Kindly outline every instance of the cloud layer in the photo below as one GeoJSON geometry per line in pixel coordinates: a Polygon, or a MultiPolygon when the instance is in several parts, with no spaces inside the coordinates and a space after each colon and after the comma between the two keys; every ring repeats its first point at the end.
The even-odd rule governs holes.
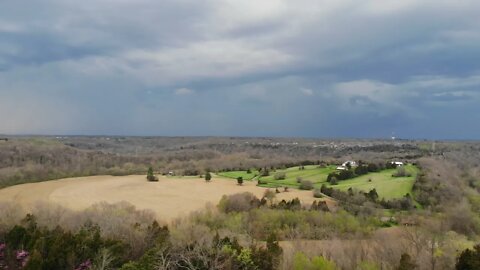
{"type": "Polygon", "coordinates": [[[347,0],[325,1],[302,0],[296,1],[153,0],[89,1],[32,0],[28,4],[7,0],[0,3],[0,133],[57,134],[296,136],[319,137],[387,137],[394,133],[399,137],[416,138],[480,139],[480,118],[480,18],[480,3],[471,0],[463,1],[359,1],[347,0]]]}

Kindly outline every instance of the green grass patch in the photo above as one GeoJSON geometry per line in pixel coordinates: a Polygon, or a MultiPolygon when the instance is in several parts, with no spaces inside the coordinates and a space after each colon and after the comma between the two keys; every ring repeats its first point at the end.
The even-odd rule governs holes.
{"type": "MultiPolygon", "coordinates": [[[[395,177],[391,176],[396,172],[396,169],[389,169],[378,172],[371,173],[350,179],[341,181],[336,185],[331,185],[326,181],[328,174],[336,171],[336,166],[321,167],[314,165],[304,166],[304,170],[300,170],[298,166],[285,169],[281,169],[274,171],[270,171],[270,176],[258,177],[262,183],[260,186],[272,188],[281,187],[299,188],[300,184],[297,182],[297,178],[311,181],[315,188],[320,188],[322,184],[344,191],[346,191],[350,188],[362,191],[367,192],[375,188],[380,197],[387,199],[400,198],[404,196],[408,193],[412,194],[412,190],[416,175],[418,174],[419,170],[415,165],[407,164],[404,169],[412,175],[408,177],[395,177]],[[285,179],[281,180],[275,180],[275,173],[285,173],[285,179]]],[[[245,171],[218,172],[219,176],[235,179],[242,176],[244,180],[250,180],[260,173],[254,172],[249,174],[245,171]]]]}
{"type": "Polygon", "coordinates": [[[328,174],[335,171],[336,166],[319,167],[316,165],[310,165],[308,166],[304,166],[304,170],[300,170],[298,166],[285,169],[282,170],[270,171],[270,176],[260,177],[260,180],[265,183],[261,186],[270,187],[276,187],[285,186],[297,188],[299,187],[299,183],[297,182],[297,178],[302,178],[303,180],[307,180],[311,181],[315,184],[325,183],[327,178],[328,174]],[[286,177],[282,180],[275,180],[275,173],[285,173],[286,177]]]}
{"type": "Polygon", "coordinates": [[[406,165],[404,169],[412,175],[408,177],[395,177],[391,176],[396,172],[396,169],[392,169],[384,170],[379,172],[371,173],[347,180],[339,181],[339,185],[331,185],[327,183],[328,186],[345,191],[351,188],[367,192],[374,188],[375,188],[380,197],[385,199],[400,198],[409,193],[411,194],[416,175],[418,174],[419,170],[416,166],[410,165],[406,165]]]}
{"type": "Polygon", "coordinates": [[[246,172],[248,171],[230,171],[226,172],[221,172],[217,173],[217,175],[228,178],[237,179],[238,177],[242,177],[245,180],[251,180],[255,177],[259,175],[259,172],[257,171],[252,171],[249,173],[246,172]]]}

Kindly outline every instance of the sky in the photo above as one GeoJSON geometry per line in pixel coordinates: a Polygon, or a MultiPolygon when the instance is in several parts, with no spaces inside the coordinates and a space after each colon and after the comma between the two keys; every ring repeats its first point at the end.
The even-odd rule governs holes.
{"type": "Polygon", "coordinates": [[[0,134],[197,136],[255,136],[345,138],[387,138],[393,135],[400,138],[425,139],[480,139],[480,1],[408,0],[295,0],[234,1],[230,0],[31,0],[27,1],[1,0],[0,5],[0,134]]]}

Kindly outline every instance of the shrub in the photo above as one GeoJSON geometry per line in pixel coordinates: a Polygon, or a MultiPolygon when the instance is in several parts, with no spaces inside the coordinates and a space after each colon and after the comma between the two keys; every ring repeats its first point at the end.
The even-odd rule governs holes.
{"type": "Polygon", "coordinates": [[[376,164],[370,163],[367,167],[369,172],[377,172],[378,170],[378,166],[376,164]]]}
{"type": "Polygon", "coordinates": [[[207,172],[205,175],[205,180],[206,182],[210,182],[212,177],[210,172],[207,172]]]}
{"type": "Polygon", "coordinates": [[[315,256],[311,259],[310,259],[304,254],[300,252],[297,252],[294,257],[293,268],[295,270],[312,269],[333,270],[337,269],[337,267],[334,262],[328,260],[321,256],[315,256]]]}
{"type": "Polygon", "coordinates": [[[276,193],[269,189],[268,189],[266,190],[265,191],[263,197],[264,198],[265,198],[271,202],[272,202],[275,197],[276,197],[276,193]]]}
{"type": "Polygon", "coordinates": [[[301,177],[297,177],[296,179],[297,183],[301,184],[300,183],[302,182],[303,178],[301,177]]]}
{"type": "Polygon", "coordinates": [[[400,262],[398,267],[396,268],[399,270],[406,270],[415,269],[417,266],[414,262],[409,254],[405,253],[404,252],[401,256],[400,262]]]}
{"type": "Polygon", "coordinates": [[[243,177],[237,177],[237,181],[238,185],[243,185],[243,177]]]}
{"type": "Polygon", "coordinates": [[[277,180],[284,180],[286,177],[286,173],[284,172],[277,172],[276,174],[275,172],[274,179],[277,180]]]}
{"type": "Polygon", "coordinates": [[[397,171],[391,176],[396,177],[409,177],[412,175],[406,171],[405,167],[401,166],[399,166],[398,168],[397,166],[397,171]]]}
{"type": "Polygon", "coordinates": [[[354,170],[355,174],[358,175],[363,175],[368,173],[369,172],[368,167],[369,166],[361,165],[357,167],[354,170]]]}
{"type": "Polygon", "coordinates": [[[316,199],[312,204],[310,208],[310,210],[315,211],[321,211],[328,212],[330,211],[326,202],[321,200],[317,202],[316,199]]]}
{"type": "Polygon", "coordinates": [[[218,206],[220,210],[226,213],[233,212],[238,212],[247,211],[254,208],[258,207],[260,205],[260,201],[254,194],[247,192],[243,192],[245,193],[240,193],[227,196],[228,195],[223,196],[218,206]]]}
{"type": "Polygon", "coordinates": [[[312,182],[308,180],[305,180],[301,182],[299,188],[303,190],[312,190],[313,188],[313,184],[312,182]]]}
{"type": "Polygon", "coordinates": [[[333,185],[337,185],[338,184],[338,180],[337,177],[334,176],[330,178],[330,184],[333,185]]]}
{"type": "Polygon", "coordinates": [[[460,255],[457,260],[456,269],[460,270],[467,269],[480,269],[480,244],[474,247],[473,250],[467,249],[463,251],[460,255]]]}
{"type": "Polygon", "coordinates": [[[317,188],[318,189],[314,189],[313,194],[314,197],[317,198],[322,198],[323,196],[321,190],[317,188]]]}
{"type": "Polygon", "coordinates": [[[147,180],[150,181],[158,181],[158,178],[154,175],[153,168],[151,167],[149,167],[147,173],[147,180]]]}

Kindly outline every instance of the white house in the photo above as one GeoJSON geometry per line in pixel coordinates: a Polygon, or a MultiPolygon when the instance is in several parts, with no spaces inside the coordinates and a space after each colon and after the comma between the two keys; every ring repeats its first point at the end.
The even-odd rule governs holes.
{"type": "Polygon", "coordinates": [[[343,163],[342,166],[344,167],[348,167],[348,165],[349,163],[351,167],[356,167],[357,165],[356,161],[347,161],[343,163]]]}
{"type": "Polygon", "coordinates": [[[393,164],[397,166],[402,166],[405,164],[403,162],[397,161],[392,161],[391,164],[393,164]]]}

